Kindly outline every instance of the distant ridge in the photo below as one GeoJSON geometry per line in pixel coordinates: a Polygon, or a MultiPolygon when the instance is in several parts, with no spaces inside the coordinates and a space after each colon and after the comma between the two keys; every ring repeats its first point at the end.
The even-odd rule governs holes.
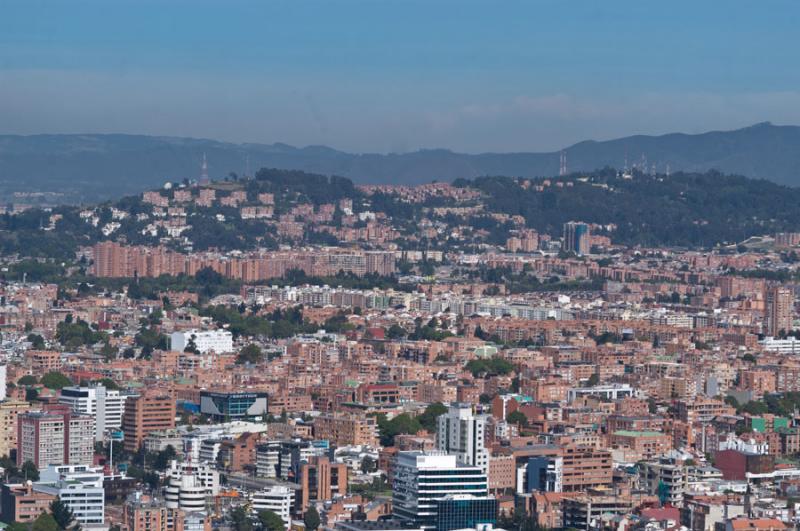
{"type": "MultiPolygon", "coordinates": [[[[294,147],[286,144],[236,144],[204,139],[120,134],[0,135],[0,199],[7,201],[13,192],[45,191],[65,193],[64,200],[72,202],[111,198],[161,185],[165,182],[199,177],[202,155],[206,153],[211,178],[222,178],[230,172],[244,174],[248,158],[251,173],[262,167],[290,169],[349,177],[358,183],[418,184],[435,180],[444,181],[488,175],[536,177],[558,175],[560,152],[462,154],[440,148],[401,154],[351,154],[323,146],[294,147]]],[[[674,133],[656,136],[636,135],[608,141],[584,141],[566,148],[568,171],[589,171],[607,166],[621,168],[625,162],[642,165],[643,156],[649,172],[654,163],[656,171],[704,171],[712,169],[794,186],[800,185],[800,126],[779,126],[765,122],[732,131],[715,131],[698,134],[674,133]]]]}

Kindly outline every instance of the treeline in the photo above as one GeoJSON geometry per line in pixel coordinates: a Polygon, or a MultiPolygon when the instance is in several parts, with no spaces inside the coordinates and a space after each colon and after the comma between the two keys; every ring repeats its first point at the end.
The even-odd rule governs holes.
{"type": "Polygon", "coordinates": [[[751,236],[782,231],[800,231],[800,189],[783,186],[767,181],[722,174],[716,171],[653,176],[637,173],[630,180],[619,177],[616,170],[607,169],[558,180],[570,184],[564,187],[549,185],[539,192],[536,185],[543,185],[543,178],[529,181],[506,177],[484,177],[471,180],[457,180],[455,185],[476,187],[486,195],[489,210],[524,217],[528,227],[556,236],[561,234],[563,224],[572,220],[618,226],[611,235],[614,241],[625,244],[707,247],[726,242],[739,242],[751,236]]]}

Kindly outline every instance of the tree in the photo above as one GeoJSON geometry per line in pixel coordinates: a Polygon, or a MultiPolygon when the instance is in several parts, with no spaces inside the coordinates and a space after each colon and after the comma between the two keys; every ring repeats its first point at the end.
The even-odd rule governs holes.
{"type": "Polygon", "coordinates": [[[38,381],[36,377],[32,375],[25,375],[18,380],[17,384],[21,386],[29,386],[34,385],[38,383],[38,381]]]}
{"type": "Polygon", "coordinates": [[[377,423],[380,434],[381,446],[393,446],[395,435],[402,434],[411,434],[416,433],[423,428],[417,418],[412,416],[407,413],[403,413],[396,416],[392,420],[387,420],[384,414],[378,415],[378,421],[377,423]]]}
{"type": "Polygon", "coordinates": [[[429,404],[423,413],[416,418],[424,429],[430,432],[435,432],[437,429],[437,420],[439,416],[447,413],[447,407],[440,402],[429,404]]]}
{"type": "Polygon", "coordinates": [[[763,402],[757,401],[749,401],[741,407],[741,412],[748,413],[748,414],[757,416],[762,415],[769,412],[767,405],[763,402]]]}
{"type": "Polygon", "coordinates": [[[104,343],[102,348],[100,349],[100,353],[103,357],[106,362],[109,362],[116,358],[118,351],[118,349],[114,347],[109,343],[104,343]]]}
{"type": "Polygon", "coordinates": [[[386,333],[387,339],[397,339],[408,336],[408,333],[405,328],[395,323],[390,326],[386,333]]]}
{"type": "Polygon", "coordinates": [[[27,479],[33,481],[38,481],[40,477],[39,471],[34,462],[27,460],[23,464],[20,470],[21,474],[27,479]]]}
{"type": "Polygon", "coordinates": [[[286,528],[284,521],[278,514],[273,511],[267,510],[258,511],[258,519],[264,531],[282,531],[286,528]]]}
{"type": "Polygon", "coordinates": [[[599,375],[596,373],[592,373],[588,379],[587,384],[590,388],[591,387],[598,385],[599,381],[599,375]]]}
{"type": "Polygon", "coordinates": [[[41,380],[42,385],[50,389],[61,389],[68,386],[72,385],[71,380],[62,373],[57,371],[51,371],[44,375],[41,380]]]}
{"type": "Polygon", "coordinates": [[[244,364],[248,363],[252,364],[256,364],[263,360],[264,356],[260,347],[254,344],[249,344],[241,350],[236,359],[236,364],[244,364]]]}
{"type": "Polygon", "coordinates": [[[507,415],[506,419],[509,423],[518,425],[523,427],[527,427],[528,423],[527,417],[521,412],[517,410],[512,412],[507,415]]]}
{"type": "Polygon", "coordinates": [[[96,382],[109,390],[121,390],[120,386],[112,379],[107,377],[101,379],[96,382]]]}
{"type": "Polygon", "coordinates": [[[316,530],[320,526],[321,522],[320,516],[316,508],[312,504],[305,513],[303,519],[305,526],[307,530],[316,530]]]}
{"type": "Polygon", "coordinates": [[[232,510],[229,515],[233,529],[236,531],[253,531],[253,524],[247,511],[242,505],[232,510]]]}
{"type": "Polygon", "coordinates": [[[177,454],[175,449],[172,445],[168,445],[165,449],[159,452],[156,456],[153,463],[153,467],[157,470],[165,470],[168,466],[170,462],[176,458],[177,454]]]}
{"type": "Polygon", "coordinates": [[[502,358],[498,357],[494,357],[489,359],[477,359],[471,360],[467,363],[465,368],[472,373],[474,377],[478,377],[482,375],[486,376],[505,375],[515,370],[513,364],[502,358]]]}
{"type": "Polygon", "coordinates": [[[41,335],[32,333],[27,336],[27,341],[31,342],[33,350],[41,350],[45,348],[45,344],[44,339],[41,335]]]}
{"type": "Polygon", "coordinates": [[[189,353],[200,354],[200,352],[196,345],[194,336],[192,336],[187,343],[186,348],[185,346],[184,352],[189,353]]]}
{"type": "Polygon", "coordinates": [[[366,474],[374,472],[377,468],[377,464],[375,460],[369,456],[365,456],[362,460],[361,465],[361,471],[366,474]]]}
{"type": "Polygon", "coordinates": [[[40,515],[34,522],[31,528],[31,531],[59,531],[60,527],[54,517],[50,514],[45,512],[40,515]]]}
{"type": "Polygon", "coordinates": [[[59,529],[65,530],[70,528],[75,521],[74,514],[70,507],[65,504],[60,498],[56,498],[50,505],[50,511],[59,529]]]}

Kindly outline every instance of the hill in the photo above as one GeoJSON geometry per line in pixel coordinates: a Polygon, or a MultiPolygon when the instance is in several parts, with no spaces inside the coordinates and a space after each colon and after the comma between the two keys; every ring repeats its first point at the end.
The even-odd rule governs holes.
{"type": "MultiPolygon", "coordinates": [[[[244,175],[249,160],[249,168],[269,167],[348,177],[357,183],[418,184],[434,180],[445,181],[489,175],[531,177],[556,175],[559,170],[559,153],[501,153],[463,154],[445,150],[425,150],[402,154],[351,154],[320,146],[299,148],[281,144],[235,144],[202,139],[132,135],[42,135],[24,136],[0,135],[0,201],[31,202],[38,198],[14,197],[14,192],[46,192],[64,194],[42,198],[49,203],[93,201],[117,197],[159,186],[165,182],[199,178],[203,154],[207,155],[210,177],[220,179],[232,172],[244,175]]],[[[653,163],[661,174],[669,164],[671,171],[703,172],[713,169],[793,186],[800,184],[800,127],[764,123],[733,131],[719,131],[693,135],[676,133],[658,136],[633,136],[607,141],[585,141],[566,148],[569,170],[584,172],[605,167],[622,167],[626,159],[650,171],[653,163]]]]}
{"type": "Polygon", "coordinates": [[[594,233],[608,236],[616,244],[707,248],[720,244],[734,244],[754,237],[784,231],[800,232],[800,189],[716,172],[651,175],[634,171],[630,176],[608,169],[565,177],[561,180],[486,177],[456,180],[451,187],[431,187],[412,197],[402,191],[359,190],[348,178],[329,177],[292,170],[262,169],[251,179],[212,183],[206,186],[184,185],[87,207],[63,206],[52,209],[31,208],[20,214],[0,214],[0,254],[72,261],[78,247],[109,240],[139,245],[165,245],[176,250],[211,250],[230,251],[304,244],[375,246],[374,234],[386,234],[380,245],[394,244],[404,250],[472,251],[504,246],[509,235],[526,226],[559,239],[563,222],[579,220],[595,224],[594,233]],[[420,232],[420,227],[437,228],[420,232]]]}

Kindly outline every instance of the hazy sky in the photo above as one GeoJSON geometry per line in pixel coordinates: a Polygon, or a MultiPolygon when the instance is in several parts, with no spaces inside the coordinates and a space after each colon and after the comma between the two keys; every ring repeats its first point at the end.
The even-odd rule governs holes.
{"type": "Polygon", "coordinates": [[[586,138],[604,139],[631,134],[735,128],[766,120],[781,124],[800,123],[800,3],[796,0],[587,1],[487,0],[256,0],[62,1],[0,1],[0,133],[119,132],[207,137],[233,141],[284,142],[296,145],[322,144],[353,151],[402,151],[439,147],[471,152],[555,149],[586,138]]]}

